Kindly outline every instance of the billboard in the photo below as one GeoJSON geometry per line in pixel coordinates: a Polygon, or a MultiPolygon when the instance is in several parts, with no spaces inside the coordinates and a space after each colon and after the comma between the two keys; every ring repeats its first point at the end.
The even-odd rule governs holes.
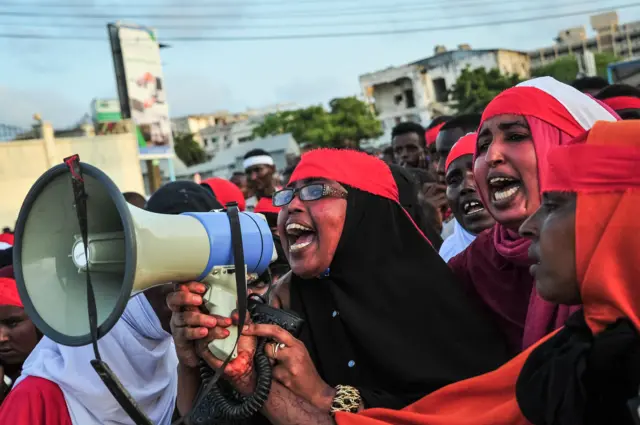
{"type": "Polygon", "coordinates": [[[136,125],[141,159],[170,158],[174,156],[172,134],[163,76],[159,45],[153,29],[134,25],[114,24],[109,24],[108,28],[118,89],[121,116],[125,119],[131,119],[136,125]]]}

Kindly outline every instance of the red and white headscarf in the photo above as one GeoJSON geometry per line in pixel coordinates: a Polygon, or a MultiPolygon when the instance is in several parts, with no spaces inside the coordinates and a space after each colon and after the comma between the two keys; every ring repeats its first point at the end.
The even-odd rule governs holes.
{"type": "Polygon", "coordinates": [[[2,250],[10,248],[14,243],[14,235],[10,233],[0,233],[0,250],[2,250]]]}

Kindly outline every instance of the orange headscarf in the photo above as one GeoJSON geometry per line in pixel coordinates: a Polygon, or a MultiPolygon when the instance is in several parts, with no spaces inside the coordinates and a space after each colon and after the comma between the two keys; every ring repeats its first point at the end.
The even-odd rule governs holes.
{"type": "MultiPolygon", "coordinates": [[[[584,144],[572,144],[557,148],[550,155],[548,180],[543,183],[542,191],[560,190],[577,192],[576,229],[576,258],[577,274],[587,324],[594,334],[601,332],[605,327],[625,316],[640,330],[640,288],[636,283],[640,270],[640,262],[636,260],[640,250],[640,238],[634,237],[640,230],[640,223],[637,219],[637,207],[640,203],[640,180],[637,176],[637,165],[640,161],[640,121],[631,120],[614,122],[599,122],[590,130],[584,144]],[[613,162],[617,165],[613,168],[597,166],[613,162]],[[558,186],[557,181],[564,181],[563,186],[558,186]]],[[[338,425],[523,425],[529,424],[519,408],[515,393],[518,376],[531,352],[555,335],[557,330],[494,372],[447,386],[400,411],[384,409],[369,409],[358,414],[338,413],[335,418],[338,425]]]]}

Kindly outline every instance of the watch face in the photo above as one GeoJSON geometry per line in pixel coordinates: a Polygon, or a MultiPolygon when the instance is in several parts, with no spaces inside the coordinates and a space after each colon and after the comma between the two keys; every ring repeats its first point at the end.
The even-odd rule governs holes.
{"type": "Polygon", "coordinates": [[[74,245],[72,255],[72,259],[75,265],[80,268],[85,268],[87,264],[87,260],[84,249],[84,243],[81,241],[79,241],[74,245]]]}

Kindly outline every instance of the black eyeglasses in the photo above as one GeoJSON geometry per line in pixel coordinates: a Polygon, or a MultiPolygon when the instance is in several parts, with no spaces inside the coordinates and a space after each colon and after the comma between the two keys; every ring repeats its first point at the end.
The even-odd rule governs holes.
{"type": "Polygon", "coordinates": [[[300,201],[312,201],[327,197],[347,198],[347,192],[343,190],[337,189],[327,184],[319,183],[312,183],[296,189],[292,188],[286,188],[277,192],[273,195],[272,202],[275,207],[282,207],[289,204],[293,199],[296,194],[298,194],[300,201]]]}

